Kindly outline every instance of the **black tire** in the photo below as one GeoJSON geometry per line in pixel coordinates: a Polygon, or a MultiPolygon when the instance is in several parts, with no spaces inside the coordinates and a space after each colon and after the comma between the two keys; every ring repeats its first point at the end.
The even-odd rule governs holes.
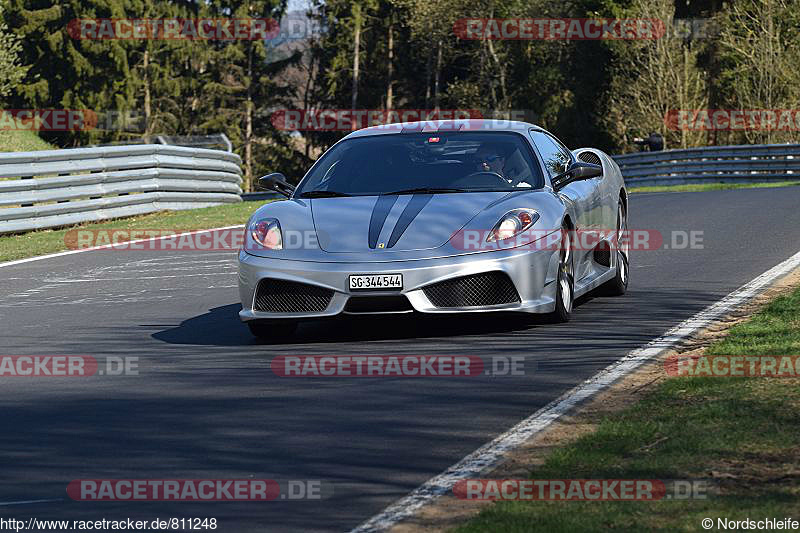
{"type": "Polygon", "coordinates": [[[571,233],[569,229],[565,227],[562,230],[564,236],[562,240],[558,272],[558,276],[556,282],[556,301],[554,311],[548,315],[549,321],[555,323],[562,323],[570,321],[574,296],[574,261],[571,246],[571,233]]]}
{"type": "Polygon", "coordinates": [[[617,243],[615,247],[616,259],[616,272],[615,277],[602,285],[599,292],[605,295],[614,296],[619,296],[625,294],[628,285],[629,277],[629,247],[627,231],[627,216],[625,208],[621,201],[618,206],[617,229],[617,243]]]}
{"type": "Polygon", "coordinates": [[[253,320],[246,323],[252,335],[256,337],[260,340],[268,341],[273,340],[284,340],[292,337],[298,328],[298,322],[291,320],[253,320]]]}

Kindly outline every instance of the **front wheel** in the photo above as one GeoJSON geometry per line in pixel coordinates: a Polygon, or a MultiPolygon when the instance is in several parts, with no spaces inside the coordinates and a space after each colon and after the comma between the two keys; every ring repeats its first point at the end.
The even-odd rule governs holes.
{"type": "Polygon", "coordinates": [[[569,321],[571,317],[572,307],[574,296],[574,280],[573,259],[571,251],[571,242],[569,229],[565,227],[561,230],[563,236],[559,263],[556,292],[556,299],[554,311],[548,315],[551,321],[559,323],[569,321]]]}
{"type": "Polygon", "coordinates": [[[283,340],[292,336],[296,331],[298,327],[298,322],[291,320],[255,320],[246,322],[251,334],[261,340],[267,341],[272,340],[283,340]]]}

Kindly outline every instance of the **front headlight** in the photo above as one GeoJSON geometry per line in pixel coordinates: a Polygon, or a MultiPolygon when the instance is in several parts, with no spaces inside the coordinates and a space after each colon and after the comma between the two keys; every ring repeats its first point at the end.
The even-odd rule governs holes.
{"type": "Polygon", "coordinates": [[[255,249],[278,250],[283,249],[283,242],[281,228],[278,220],[274,218],[264,218],[251,221],[246,229],[246,243],[247,249],[255,249]]]}
{"type": "Polygon", "coordinates": [[[487,238],[487,242],[494,242],[511,238],[528,229],[539,219],[540,215],[535,210],[519,209],[515,209],[505,214],[492,229],[487,238]]]}

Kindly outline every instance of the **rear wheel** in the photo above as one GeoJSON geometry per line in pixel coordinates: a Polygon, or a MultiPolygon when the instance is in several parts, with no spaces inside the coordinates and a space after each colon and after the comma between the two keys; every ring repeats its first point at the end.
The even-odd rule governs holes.
{"type": "Polygon", "coordinates": [[[291,320],[255,320],[246,322],[251,334],[261,340],[281,340],[289,338],[295,333],[298,327],[298,322],[291,320]]]}
{"type": "Polygon", "coordinates": [[[626,292],[629,278],[629,245],[627,231],[627,218],[624,206],[621,201],[618,206],[617,228],[616,239],[616,256],[617,256],[615,277],[604,284],[601,288],[603,293],[609,295],[621,295],[626,292]]]}
{"type": "Polygon", "coordinates": [[[566,322],[570,320],[574,296],[574,281],[573,258],[571,247],[570,230],[566,227],[561,229],[563,234],[559,263],[557,280],[555,309],[549,316],[550,320],[554,322],[566,322]]]}

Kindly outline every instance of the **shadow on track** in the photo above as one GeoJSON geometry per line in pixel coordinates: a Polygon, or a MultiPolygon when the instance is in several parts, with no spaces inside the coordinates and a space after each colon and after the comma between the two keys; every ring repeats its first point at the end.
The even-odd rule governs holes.
{"type": "Polygon", "coordinates": [[[241,308],[241,304],[232,304],[213,308],[207,313],[184,320],[179,326],[153,333],[152,338],[172,344],[235,346],[266,344],[295,344],[408,339],[503,333],[526,330],[541,324],[547,324],[547,319],[542,315],[491,313],[464,315],[423,315],[419,313],[395,315],[362,315],[309,320],[302,323],[293,339],[283,339],[274,342],[258,340],[252,336],[246,326],[239,321],[238,312],[241,308]]]}
{"type": "Polygon", "coordinates": [[[556,353],[578,348],[603,349],[610,345],[628,346],[631,341],[645,342],[664,332],[666,325],[673,325],[720,298],[722,294],[712,292],[670,288],[661,290],[633,291],[622,297],[584,296],[576,301],[576,309],[571,322],[564,324],[550,324],[544,314],[483,313],[456,315],[426,315],[417,313],[397,315],[364,315],[310,320],[302,323],[296,334],[290,340],[261,341],[253,337],[237,315],[241,304],[231,304],[213,308],[206,313],[185,319],[179,325],[156,331],[151,338],[165,343],[178,345],[237,346],[282,346],[421,339],[441,339],[447,342],[466,339],[482,339],[474,346],[489,349],[481,343],[491,341],[495,349],[506,344],[517,346],[519,335],[533,335],[522,345],[528,349],[546,347],[556,353]],[[626,324],[636,323],[637,329],[622,334],[618,317],[625,317],[626,324]]]}

